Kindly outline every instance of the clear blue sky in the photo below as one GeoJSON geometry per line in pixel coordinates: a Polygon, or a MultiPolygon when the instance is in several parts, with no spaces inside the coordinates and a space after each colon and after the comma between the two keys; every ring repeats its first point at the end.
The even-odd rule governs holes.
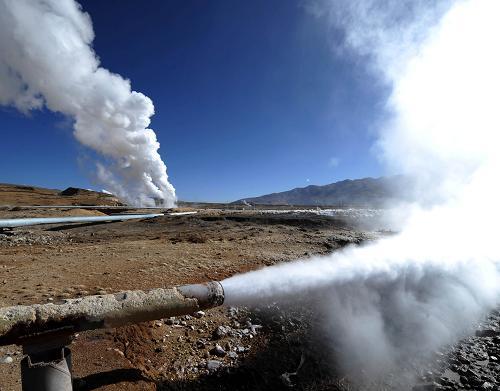
{"type": "MultiPolygon", "coordinates": [[[[96,36],[94,47],[104,67],[131,80],[133,89],[152,97],[156,110],[151,126],[156,132],[161,145],[160,152],[168,168],[169,175],[180,199],[189,200],[226,201],[315,184],[325,184],[344,179],[383,175],[383,171],[372,150],[375,123],[380,115],[386,92],[367,72],[362,61],[347,54],[341,57],[332,51],[332,42],[340,40],[324,23],[304,11],[299,0],[209,1],[183,0],[121,1],[84,0],[79,2],[91,16],[96,36]]],[[[31,184],[55,188],[73,187],[98,188],[85,173],[86,159],[90,152],[82,147],[73,138],[70,120],[45,110],[34,112],[28,117],[11,108],[1,107],[0,112],[0,182],[31,184]]]]}

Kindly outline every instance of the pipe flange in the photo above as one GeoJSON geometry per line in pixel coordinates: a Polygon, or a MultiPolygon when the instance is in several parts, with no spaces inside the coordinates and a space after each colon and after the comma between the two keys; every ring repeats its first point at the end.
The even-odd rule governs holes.
{"type": "Polygon", "coordinates": [[[182,295],[187,298],[193,298],[197,300],[198,304],[201,309],[210,308],[222,305],[224,301],[224,290],[220,282],[212,281],[207,283],[201,284],[196,284],[181,286],[177,288],[182,295]]]}

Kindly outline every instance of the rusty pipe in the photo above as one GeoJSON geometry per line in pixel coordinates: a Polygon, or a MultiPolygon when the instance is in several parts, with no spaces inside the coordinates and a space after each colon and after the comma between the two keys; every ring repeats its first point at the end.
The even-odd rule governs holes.
{"type": "Polygon", "coordinates": [[[203,284],[189,285],[170,288],[159,288],[148,291],[125,291],[113,294],[88,296],[74,299],[68,299],[61,303],[36,304],[26,306],[22,305],[0,308],[0,345],[6,345],[15,344],[24,346],[42,343],[47,340],[60,338],[80,331],[115,327],[174,316],[191,314],[203,309],[215,307],[224,304],[224,291],[222,285],[214,281],[203,284]]]}

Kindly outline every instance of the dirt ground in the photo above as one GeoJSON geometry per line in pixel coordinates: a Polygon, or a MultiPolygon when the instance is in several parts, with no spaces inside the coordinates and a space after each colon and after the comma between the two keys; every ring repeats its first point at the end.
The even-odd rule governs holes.
{"type": "MultiPolygon", "coordinates": [[[[199,210],[196,215],[159,217],[155,219],[98,224],[55,225],[20,228],[0,234],[0,302],[1,306],[50,302],[91,294],[178,285],[223,279],[237,273],[316,254],[326,254],[348,243],[356,243],[373,238],[375,234],[354,230],[344,221],[327,217],[311,215],[268,215],[255,211],[199,210]]],[[[273,338],[272,322],[267,326],[253,313],[243,310],[221,308],[208,311],[199,318],[190,316],[153,322],[112,330],[86,332],[78,335],[71,346],[75,384],[80,390],[227,389],[265,389],[279,387],[285,383],[280,374],[293,371],[300,361],[300,355],[273,368],[257,368],[262,356],[281,355],[280,339],[273,338]],[[214,337],[220,325],[229,327],[231,332],[214,337]],[[225,354],[210,352],[217,344],[224,349],[225,354]]],[[[12,364],[0,364],[1,390],[20,390],[19,360],[23,357],[19,347],[0,347],[0,356],[14,358],[12,364]]],[[[33,210],[3,209],[2,218],[56,215],[101,215],[100,211],[78,210],[33,210]]]]}
{"type": "MultiPolygon", "coordinates": [[[[500,312],[495,312],[479,326],[475,334],[440,352],[432,352],[434,359],[414,370],[415,383],[403,386],[386,379],[373,383],[360,372],[349,377],[343,374],[329,350],[311,325],[312,320],[321,320],[321,316],[304,307],[288,309],[276,307],[255,309],[221,307],[200,313],[113,329],[86,332],[76,335],[71,345],[75,390],[277,390],[281,389],[314,390],[457,390],[500,390],[500,312]]],[[[165,287],[223,279],[235,274],[279,263],[332,252],[346,245],[377,239],[391,232],[374,230],[375,224],[368,224],[361,228],[359,219],[323,216],[310,212],[271,213],[261,210],[241,210],[232,205],[227,208],[200,208],[195,215],[170,216],[124,222],[34,226],[0,232],[0,306],[23,304],[58,302],[67,298],[137,289],[165,287]]],[[[0,390],[20,390],[20,362],[23,356],[21,348],[16,346],[0,346],[0,390]]],[[[101,215],[117,211],[83,209],[31,209],[0,207],[0,218],[51,216],[101,215]]]]}

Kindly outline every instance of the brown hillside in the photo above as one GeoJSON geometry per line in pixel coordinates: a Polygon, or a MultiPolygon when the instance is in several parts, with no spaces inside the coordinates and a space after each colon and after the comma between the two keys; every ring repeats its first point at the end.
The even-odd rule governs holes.
{"type": "Polygon", "coordinates": [[[63,191],[29,186],[9,184],[0,184],[0,205],[18,206],[35,205],[95,205],[116,206],[123,205],[117,197],[104,193],[75,188],[69,188],[63,191]]]}

